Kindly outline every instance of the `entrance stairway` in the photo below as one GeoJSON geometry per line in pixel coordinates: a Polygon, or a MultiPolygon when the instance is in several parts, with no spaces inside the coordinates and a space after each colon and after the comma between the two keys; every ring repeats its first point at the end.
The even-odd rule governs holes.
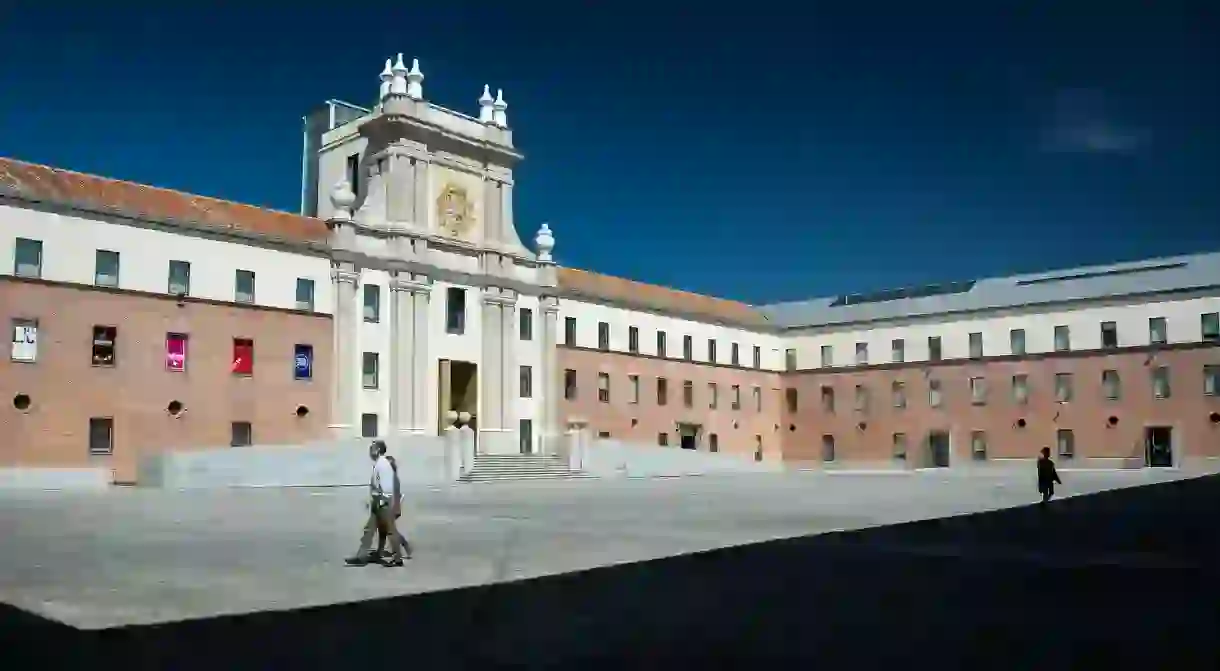
{"type": "Polygon", "coordinates": [[[483,455],[476,455],[473,469],[459,478],[460,482],[487,482],[517,480],[564,479],[592,477],[584,472],[570,470],[565,459],[552,455],[535,455],[531,454],[509,455],[483,455]]]}

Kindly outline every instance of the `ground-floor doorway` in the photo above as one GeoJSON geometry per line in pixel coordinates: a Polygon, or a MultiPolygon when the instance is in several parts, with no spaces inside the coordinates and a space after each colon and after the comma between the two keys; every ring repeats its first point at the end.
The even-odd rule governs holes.
{"type": "Polygon", "coordinates": [[[470,426],[477,432],[478,386],[477,373],[477,364],[471,362],[442,359],[439,362],[438,389],[438,428],[442,433],[450,424],[448,412],[469,413],[471,417],[470,426]]]}
{"type": "Polygon", "coordinates": [[[932,431],[928,433],[927,444],[927,463],[929,467],[938,468],[947,468],[950,466],[951,454],[951,446],[950,433],[943,431],[932,431]]]}
{"type": "Polygon", "coordinates": [[[1172,441],[1172,427],[1155,426],[1145,428],[1145,462],[1147,467],[1174,467],[1174,460],[1172,441]]]}
{"type": "Polygon", "coordinates": [[[678,423],[678,430],[681,449],[692,450],[697,450],[699,442],[699,435],[701,431],[701,426],[696,424],[678,423]]]}

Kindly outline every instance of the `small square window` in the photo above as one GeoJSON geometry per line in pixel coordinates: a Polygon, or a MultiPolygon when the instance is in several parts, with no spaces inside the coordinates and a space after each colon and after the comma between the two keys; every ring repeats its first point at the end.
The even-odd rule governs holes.
{"type": "Polygon", "coordinates": [[[252,424],[246,421],[231,422],[231,447],[238,447],[251,446],[253,443],[252,424]]]}
{"type": "Polygon", "coordinates": [[[169,294],[181,297],[190,296],[191,266],[189,262],[180,260],[169,260],[167,290],[169,294]]]}
{"type": "Polygon", "coordinates": [[[114,444],[114,421],[112,417],[95,417],[89,419],[88,449],[91,456],[105,456],[113,454],[114,444]]]}
{"type": "Polygon", "coordinates": [[[42,251],[43,243],[39,240],[20,238],[15,239],[14,260],[14,274],[20,277],[35,278],[41,278],[42,251]]]}
{"type": "Polygon", "coordinates": [[[1214,312],[1201,314],[1201,334],[1203,340],[1212,341],[1220,340],[1220,313],[1214,312]]]}
{"type": "Polygon", "coordinates": [[[377,414],[373,413],[363,413],[361,416],[361,436],[364,438],[376,438],[379,434],[379,418],[377,414]]]}
{"type": "Polygon", "coordinates": [[[94,326],[92,332],[92,366],[111,367],[117,365],[117,328],[112,326],[94,326]]]}
{"type": "Polygon", "coordinates": [[[668,435],[665,433],[658,433],[658,446],[668,446],[668,435]]]}
{"type": "Polygon", "coordinates": [[[379,386],[379,353],[373,352],[363,352],[362,359],[362,386],[366,389],[377,389],[379,386]]]}
{"type": "Polygon", "coordinates": [[[235,301],[241,303],[254,303],[255,299],[255,273],[247,270],[237,270],[235,274],[235,301]]]}
{"type": "Polygon", "coordinates": [[[119,287],[120,256],[118,252],[106,250],[97,250],[95,257],[95,285],[105,287],[119,287]]]}
{"type": "Polygon", "coordinates": [[[306,278],[297,278],[296,282],[295,301],[296,310],[312,312],[315,308],[315,284],[314,280],[306,278]]]}

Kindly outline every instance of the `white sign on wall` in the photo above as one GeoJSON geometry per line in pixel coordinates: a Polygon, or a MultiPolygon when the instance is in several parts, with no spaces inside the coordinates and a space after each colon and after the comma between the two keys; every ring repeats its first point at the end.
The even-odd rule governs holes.
{"type": "Polygon", "coordinates": [[[33,362],[37,357],[38,328],[36,324],[25,322],[15,322],[14,327],[11,357],[14,361],[33,362]]]}

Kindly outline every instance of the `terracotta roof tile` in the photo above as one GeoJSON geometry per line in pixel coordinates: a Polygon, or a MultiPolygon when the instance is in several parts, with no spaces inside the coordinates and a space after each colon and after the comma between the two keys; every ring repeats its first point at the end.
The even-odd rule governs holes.
{"type": "MultiPolygon", "coordinates": [[[[40,201],[47,201],[98,211],[197,225],[207,228],[227,228],[263,236],[294,241],[318,242],[326,240],[327,228],[322,220],[167,189],[91,175],[0,157],[0,193],[40,201]]],[[[762,314],[746,304],[570,268],[560,268],[558,272],[560,287],[577,295],[663,312],[699,316],[745,326],[765,326],[768,322],[762,314]]]]}
{"type": "Polygon", "coordinates": [[[226,228],[273,238],[306,241],[324,241],[327,236],[326,226],[321,220],[177,191],[90,175],[0,157],[0,184],[8,194],[33,200],[48,201],[104,212],[113,212],[130,216],[168,220],[210,228],[226,228]]]}

